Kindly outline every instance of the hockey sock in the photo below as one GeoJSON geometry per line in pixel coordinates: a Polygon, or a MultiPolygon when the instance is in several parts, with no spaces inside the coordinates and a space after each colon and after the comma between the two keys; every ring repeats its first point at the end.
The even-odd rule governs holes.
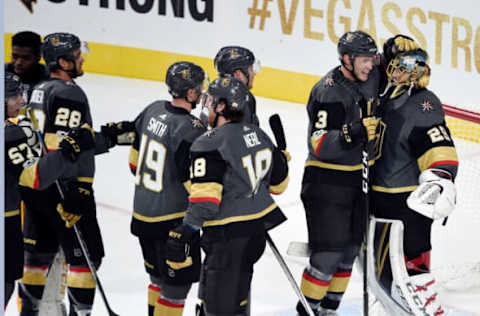
{"type": "Polygon", "coordinates": [[[158,299],[160,295],[161,290],[159,286],[152,284],[151,283],[148,287],[148,314],[149,316],[153,316],[154,315],[154,311],[155,303],[158,299]]]}
{"type": "MultiPolygon", "coordinates": [[[[321,301],[324,297],[326,293],[331,281],[332,275],[327,274],[323,273],[311,266],[310,266],[304,270],[302,277],[301,286],[301,290],[313,310],[317,309],[321,301]]],[[[299,302],[297,305],[297,311],[301,316],[308,315],[305,310],[302,304],[299,302]]]]}
{"type": "Polygon", "coordinates": [[[155,303],[154,316],[181,316],[183,312],[185,299],[171,299],[160,296],[155,303]]]}
{"type": "Polygon", "coordinates": [[[336,310],[340,304],[342,298],[347,288],[351,275],[352,269],[346,270],[342,269],[338,269],[336,273],[334,274],[329,286],[326,294],[321,303],[321,307],[327,309],[336,310]]]}
{"type": "Polygon", "coordinates": [[[89,268],[81,266],[70,266],[67,279],[68,291],[68,295],[70,303],[70,316],[86,316],[90,315],[93,304],[95,293],[95,282],[89,268]]]}

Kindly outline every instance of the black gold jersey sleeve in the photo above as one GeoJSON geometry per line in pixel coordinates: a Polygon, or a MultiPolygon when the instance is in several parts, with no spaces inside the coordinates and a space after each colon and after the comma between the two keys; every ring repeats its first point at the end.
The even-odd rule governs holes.
{"type": "MultiPolygon", "coordinates": [[[[81,88],[73,82],[68,82],[58,79],[50,79],[37,85],[33,91],[28,107],[28,111],[33,122],[43,134],[46,145],[49,152],[57,150],[60,142],[66,133],[72,129],[80,126],[86,123],[92,126],[92,120],[88,100],[85,94],[81,88]]],[[[95,163],[94,158],[95,150],[92,149],[82,154],[71,169],[68,177],[76,181],[87,182],[92,183],[95,170],[95,163]]]]}
{"type": "MultiPolygon", "coordinates": [[[[280,157],[274,158],[276,149],[268,136],[259,128],[253,124],[235,123],[229,123],[205,133],[194,142],[191,148],[192,162],[191,170],[192,190],[189,198],[190,204],[184,222],[196,227],[207,227],[259,220],[278,209],[270,194],[271,184],[281,185],[288,176],[288,170],[285,165],[287,161],[280,157]]],[[[286,188],[283,187],[278,193],[286,188]]]]}
{"type": "Polygon", "coordinates": [[[68,169],[72,167],[73,163],[60,152],[52,152],[40,158],[36,157],[32,154],[32,150],[27,143],[27,137],[19,126],[13,124],[7,123],[5,130],[5,167],[6,173],[6,209],[17,209],[20,201],[17,185],[27,187],[38,190],[43,190],[49,186],[65,173],[68,169]]]}
{"type": "Polygon", "coordinates": [[[417,114],[415,118],[416,124],[412,129],[408,137],[408,141],[413,154],[417,161],[418,168],[420,172],[432,168],[437,168],[446,170],[455,178],[458,166],[458,158],[450,131],[445,122],[445,115],[440,101],[431,91],[423,90],[412,98],[412,103],[418,103],[416,110],[417,114]]]}

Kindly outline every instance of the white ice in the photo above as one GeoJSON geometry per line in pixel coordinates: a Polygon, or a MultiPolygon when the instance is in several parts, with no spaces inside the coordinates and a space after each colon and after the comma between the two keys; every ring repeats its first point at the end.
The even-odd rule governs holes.
{"type": "MultiPolygon", "coordinates": [[[[105,246],[106,256],[98,273],[112,309],[120,315],[147,316],[147,288],[148,282],[138,241],[130,232],[130,223],[133,204],[134,179],[128,168],[128,147],[117,147],[107,154],[97,156],[95,180],[94,184],[99,220],[105,246]]],[[[257,98],[257,108],[261,126],[270,134],[268,118],[271,114],[280,113],[285,129],[288,149],[292,155],[290,166],[290,184],[286,193],[275,198],[289,220],[270,233],[298,282],[303,269],[307,263],[307,259],[290,257],[285,254],[289,241],[305,241],[307,234],[303,208],[300,199],[300,187],[307,147],[306,142],[307,117],[304,105],[262,98],[257,98]]],[[[86,74],[77,81],[89,98],[95,128],[98,130],[100,125],[110,121],[133,120],[151,101],[170,98],[164,83],[92,74],[86,74]]],[[[466,205],[467,211],[456,210],[445,227],[436,224],[433,236],[434,249],[432,258],[434,266],[443,266],[447,264],[480,262],[479,244],[480,238],[478,231],[480,224],[479,200],[480,182],[479,159],[464,164],[475,173],[465,176],[463,187],[468,193],[463,201],[459,193],[459,205],[466,205]]],[[[271,316],[294,310],[297,298],[269,247],[255,267],[252,289],[252,315],[271,316]]],[[[451,306],[470,315],[480,315],[480,288],[457,292],[443,290],[440,294],[445,306],[451,306]]],[[[359,302],[362,297],[362,276],[355,270],[344,298],[345,302],[359,302]]],[[[197,287],[194,285],[187,300],[184,315],[194,315],[197,287]]],[[[109,315],[97,290],[93,312],[93,316],[109,315]]],[[[18,315],[14,297],[6,310],[6,316],[18,315]]],[[[480,270],[476,269],[476,279],[480,278],[480,270]]],[[[471,278],[475,277],[473,272],[467,271],[471,278]]]]}

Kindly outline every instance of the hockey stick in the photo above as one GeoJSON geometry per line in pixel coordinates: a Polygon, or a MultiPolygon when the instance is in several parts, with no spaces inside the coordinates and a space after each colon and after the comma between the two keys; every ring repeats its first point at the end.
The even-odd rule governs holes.
{"type": "MultiPolygon", "coordinates": [[[[266,240],[285,274],[301,303],[307,312],[309,316],[313,316],[315,315],[311,307],[307,301],[305,297],[298,286],[290,270],[284,260],[278,249],[270,236],[268,232],[266,232],[266,240]]],[[[286,148],[285,134],[281,120],[278,114],[273,114],[269,119],[270,127],[274,135],[277,145],[278,149],[285,150],[286,148]]]]}
{"type": "MultiPolygon", "coordinates": [[[[86,243],[81,233],[76,224],[74,224],[73,227],[78,241],[80,245],[88,266],[91,272],[95,282],[98,287],[103,300],[106,306],[109,316],[120,316],[111,309],[102,286],[94,265],[90,258],[86,243]]],[[[44,138],[42,134],[38,128],[38,122],[36,122],[35,117],[31,113],[30,117],[35,128],[37,136],[41,144],[42,148],[42,154],[46,154],[48,153],[46,145],[44,138]]],[[[60,183],[57,179],[55,182],[59,194],[62,200],[65,200],[64,192],[60,183]]]]}
{"type": "MultiPolygon", "coordinates": [[[[362,167],[362,190],[364,194],[365,220],[365,228],[363,246],[362,250],[363,256],[363,306],[364,316],[369,316],[369,306],[368,283],[368,253],[367,251],[369,234],[370,216],[369,193],[369,161],[368,148],[369,140],[367,134],[367,139],[364,143],[362,150],[362,155],[361,159],[362,167]]],[[[373,98],[368,101],[366,111],[368,116],[374,116],[376,113],[376,109],[373,98]]]]}
{"type": "Polygon", "coordinates": [[[275,244],[271,238],[268,232],[266,232],[266,239],[270,247],[286,276],[299,299],[309,316],[315,316],[315,315],[311,307],[307,301],[305,297],[298,286],[291,272],[275,244]]]}
{"type": "Polygon", "coordinates": [[[277,147],[281,150],[285,150],[286,148],[286,144],[285,135],[282,123],[280,118],[278,114],[273,114],[275,115],[270,116],[269,121],[270,127],[274,135],[277,145],[277,147]]]}

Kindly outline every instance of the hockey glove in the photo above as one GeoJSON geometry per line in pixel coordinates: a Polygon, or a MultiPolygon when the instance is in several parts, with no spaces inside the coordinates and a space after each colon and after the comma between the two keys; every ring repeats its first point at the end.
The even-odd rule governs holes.
{"type": "Polygon", "coordinates": [[[384,43],[383,50],[383,62],[385,66],[388,66],[391,60],[395,58],[398,53],[403,52],[415,50],[419,48],[419,46],[410,36],[399,34],[390,38],[384,43]]]}
{"type": "Polygon", "coordinates": [[[177,270],[191,266],[193,263],[192,257],[190,255],[190,246],[197,232],[189,226],[184,224],[181,224],[174,229],[169,232],[169,236],[166,243],[166,262],[172,269],[177,270]]]}
{"type": "Polygon", "coordinates": [[[75,128],[69,131],[67,135],[65,135],[59,145],[59,150],[68,158],[73,162],[76,161],[80,153],[94,148],[95,146],[94,132],[88,124],[85,124],[80,127],[75,128]]]}
{"type": "Polygon", "coordinates": [[[451,175],[446,171],[439,169],[427,169],[420,174],[419,179],[419,187],[408,196],[407,201],[408,207],[417,212],[427,217],[434,219],[440,219],[449,215],[455,207],[456,201],[456,190],[454,184],[451,179],[451,175]]]}
{"type": "Polygon", "coordinates": [[[64,193],[64,199],[61,203],[57,205],[57,211],[65,222],[65,226],[69,228],[76,224],[84,214],[95,209],[95,203],[91,184],[78,182],[74,182],[70,183],[67,189],[64,193]]]}
{"type": "Polygon", "coordinates": [[[135,136],[135,126],[134,122],[123,121],[116,123],[114,122],[108,123],[105,125],[101,126],[101,133],[109,139],[109,146],[110,148],[116,145],[130,145],[133,143],[135,136]]]}
{"type": "Polygon", "coordinates": [[[340,134],[341,137],[344,142],[344,145],[350,147],[362,142],[366,141],[367,137],[367,133],[364,125],[361,120],[358,120],[348,124],[344,124],[341,129],[340,134]]]}

